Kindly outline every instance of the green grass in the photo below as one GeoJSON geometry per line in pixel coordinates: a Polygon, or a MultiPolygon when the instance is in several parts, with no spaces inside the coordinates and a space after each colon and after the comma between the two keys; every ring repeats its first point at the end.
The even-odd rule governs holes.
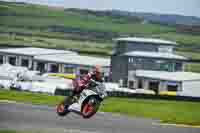
{"type": "Polygon", "coordinates": [[[38,131],[31,131],[33,130],[29,131],[22,131],[10,129],[0,129],[0,133],[47,133],[46,131],[42,131],[36,130],[38,131]]]}
{"type": "Polygon", "coordinates": [[[189,72],[193,72],[200,73],[200,63],[188,63],[187,65],[186,63],[185,70],[185,71],[189,72]]]}
{"type": "Polygon", "coordinates": [[[29,103],[36,104],[53,105],[55,105],[60,101],[64,98],[61,96],[51,96],[46,94],[42,94],[27,92],[10,91],[4,90],[0,90],[0,100],[13,100],[13,101],[29,103]]]}
{"type": "MultiPolygon", "coordinates": [[[[175,53],[179,54],[177,55],[181,55],[186,57],[190,59],[199,60],[200,60],[200,53],[194,52],[185,52],[179,51],[175,53]]],[[[200,63],[187,63],[185,66],[185,71],[194,72],[200,73],[200,63]]]]}
{"type": "Polygon", "coordinates": [[[62,26],[68,28],[78,28],[82,30],[92,30],[98,32],[111,32],[128,35],[129,34],[136,35],[138,34],[144,36],[154,36],[166,38],[177,41],[181,43],[187,44],[198,44],[200,36],[193,36],[188,34],[184,34],[176,33],[176,28],[171,26],[166,26],[155,24],[142,24],[142,20],[140,21],[137,20],[138,18],[134,20],[134,19],[129,20],[124,17],[115,17],[107,15],[103,16],[96,16],[92,14],[81,11],[75,11],[65,10],[61,8],[57,9],[50,7],[38,5],[24,4],[26,5],[11,3],[1,2],[0,9],[0,16],[1,22],[0,20],[1,27],[9,27],[18,28],[26,29],[27,33],[33,30],[38,30],[41,32],[47,32],[52,33],[47,29],[51,26],[62,26]],[[28,30],[27,28],[32,28],[28,30]],[[118,23],[121,22],[123,23],[118,23]]]}
{"type": "Polygon", "coordinates": [[[121,19],[123,18],[121,18],[115,19],[111,17],[107,16],[98,17],[90,14],[84,14],[79,12],[75,12],[65,11],[62,9],[49,8],[46,6],[31,5],[29,4],[23,5],[19,5],[12,3],[2,3],[2,5],[0,5],[0,12],[7,15],[1,16],[0,17],[1,20],[0,23],[1,24],[9,26],[18,26],[25,27],[32,26],[40,28],[38,27],[46,27],[54,25],[61,25],[67,27],[73,27],[90,30],[107,31],[126,33],[156,33],[174,31],[176,29],[165,26],[162,26],[154,24],[146,24],[136,23],[132,21],[125,21],[122,23],[116,23],[116,20],[121,19]]]}
{"type": "MultiPolygon", "coordinates": [[[[136,19],[129,20],[124,17],[115,17],[107,15],[103,16],[97,16],[93,14],[80,11],[65,10],[61,8],[60,9],[56,8],[38,5],[24,4],[9,3],[5,2],[0,2],[0,33],[13,33],[17,35],[21,35],[21,39],[7,39],[7,40],[0,38],[0,44],[13,45],[28,45],[40,47],[61,48],[77,48],[84,52],[88,52],[94,51],[100,54],[105,52],[105,54],[110,52],[112,47],[111,42],[113,35],[109,34],[116,33],[119,35],[125,35],[151,37],[156,37],[176,41],[181,44],[178,48],[181,50],[194,50],[198,51],[200,39],[200,35],[193,35],[178,33],[176,32],[176,28],[171,26],[164,26],[156,24],[142,24],[142,22],[136,19]],[[64,32],[54,32],[49,29],[50,26],[61,26],[69,30],[69,28],[75,28],[84,35],[78,33],[64,32]],[[97,45],[79,45],[75,45],[73,42],[65,43],[62,42],[66,40],[87,40],[99,42],[100,41],[105,43],[97,43],[97,45]],[[41,37],[40,41],[37,40],[31,41],[31,37],[41,37]],[[104,32],[108,32],[109,36],[105,35],[104,37],[104,32]],[[100,36],[95,36],[96,33],[101,33],[100,36]],[[29,36],[29,39],[26,37],[29,36]]],[[[72,29],[70,31],[74,32],[72,29]]]]}
{"type": "Polygon", "coordinates": [[[162,38],[167,39],[174,41],[175,41],[181,45],[187,46],[190,45],[195,44],[199,44],[200,40],[200,36],[198,35],[183,34],[179,33],[175,33],[169,32],[171,33],[163,33],[155,35],[153,35],[153,36],[162,38]]]}
{"type": "Polygon", "coordinates": [[[200,125],[200,117],[199,113],[200,109],[200,103],[190,102],[171,101],[163,100],[154,100],[134,99],[130,99],[126,98],[122,99],[118,98],[110,98],[104,102],[104,106],[102,107],[102,111],[109,112],[119,113],[128,115],[132,116],[143,117],[148,118],[159,119],[163,122],[172,123],[185,124],[196,125],[200,125]]]}
{"type": "MultiPolygon", "coordinates": [[[[200,108],[200,103],[196,102],[187,102],[177,101],[157,100],[153,100],[137,99],[131,98],[133,99],[123,98],[107,98],[103,103],[100,109],[100,111],[117,113],[122,114],[139,117],[158,119],[162,121],[162,122],[175,123],[183,124],[196,125],[200,125],[200,114],[199,116],[200,108]]],[[[14,91],[0,90],[0,100],[11,100],[19,102],[37,104],[47,105],[54,106],[60,101],[65,97],[59,96],[51,96],[44,94],[39,94],[27,92],[18,92],[14,91]]]]}
{"type": "Polygon", "coordinates": [[[20,133],[22,132],[18,132],[13,130],[4,129],[0,129],[0,133],[20,133]]]}
{"type": "Polygon", "coordinates": [[[1,34],[0,37],[0,47],[1,45],[14,46],[25,46],[40,47],[47,48],[66,49],[74,49],[79,51],[83,53],[99,53],[107,55],[111,52],[113,45],[110,43],[100,43],[88,41],[69,40],[64,39],[60,38],[54,38],[44,37],[32,36],[14,35],[5,34],[1,34]]]}
{"type": "Polygon", "coordinates": [[[194,59],[200,60],[200,53],[194,52],[188,52],[180,51],[175,52],[179,55],[181,55],[191,59],[193,59],[196,60],[194,59]]]}
{"type": "MultiPolygon", "coordinates": [[[[18,131],[13,130],[9,129],[0,129],[0,133],[29,133],[31,132],[18,131]]],[[[32,133],[33,133],[33,132],[32,131],[32,133]]]]}

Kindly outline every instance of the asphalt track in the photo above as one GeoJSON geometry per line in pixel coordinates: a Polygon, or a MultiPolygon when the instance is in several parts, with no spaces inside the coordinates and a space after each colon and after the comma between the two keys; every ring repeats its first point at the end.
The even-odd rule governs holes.
{"type": "Polygon", "coordinates": [[[24,104],[7,103],[3,102],[4,103],[0,103],[0,129],[10,129],[26,131],[34,132],[49,133],[200,133],[200,128],[183,127],[179,127],[166,125],[160,125],[158,120],[135,118],[130,118],[126,116],[116,115],[109,113],[99,113],[92,118],[88,120],[82,119],[82,117],[72,113],[65,117],[59,117],[55,112],[55,108],[44,106],[39,106],[24,104]]]}

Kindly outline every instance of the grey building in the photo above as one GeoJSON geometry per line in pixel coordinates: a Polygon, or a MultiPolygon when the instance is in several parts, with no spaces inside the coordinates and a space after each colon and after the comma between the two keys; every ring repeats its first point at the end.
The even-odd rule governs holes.
{"type": "Polygon", "coordinates": [[[119,38],[114,40],[116,45],[112,56],[111,57],[111,74],[112,79],[114,82],[118,82],[121,86],[132,88],[140,88],[141,83],[139,79],[135,76],[136,70],[140,69],[141,70],[163,71],[170,72],[184,71],[184,65],[187,61],[187,58],[175,54],[174,52],[174,48],[178,44],[175,42],[158,39],[141,38],[129,37],[127,38],[119,38]]]}

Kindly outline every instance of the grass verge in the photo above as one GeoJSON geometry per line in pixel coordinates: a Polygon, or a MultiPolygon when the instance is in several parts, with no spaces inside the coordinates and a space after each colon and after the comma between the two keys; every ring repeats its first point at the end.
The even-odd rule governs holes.
{"type": "Polygon", "coordinates": [[[18,133],[16,131],[6,130],[0,130],[0,133],[18,133]]]}
{"type": "MultiPolygon", "coordinates": [[[[25,133],[25,132],[21,132],[21,131],[10,130],[10,129],[0,129],[0,133],[25,133]]],[[[26,132],[26,133],[28,133],[26,132]]]]}
{"type": "Polygon", "coordinates": [[[0,133],[47,133],[45,132],[37,130],[39,131],[21,131],[10,129],[0,129],[0,133]]]}
{"type": "MultiPolygon", "coordinates": [[[[200,108],[200,103],[196,102],[191,102],[173,101],[161,100],[139,99],[117,98],[107,98],[103,103],[103,104],[100,109],[100,111],[116,113],[123,114],[131,116],[142,117],[147,118],[158,119],[162,121],[163,122],[181,124],[196,125],[200,125],[200,114],[199,116],[200,108]]],[[[13,101],[29,103],[36,104],[43,104],[47,105],[54,106],[60,101],[64,98],[61,96],[50,96],[46,94],[39,94],[27,92],[18,92],[14,91],[0,90],[0,100],[13,100],[13,101]]]]}

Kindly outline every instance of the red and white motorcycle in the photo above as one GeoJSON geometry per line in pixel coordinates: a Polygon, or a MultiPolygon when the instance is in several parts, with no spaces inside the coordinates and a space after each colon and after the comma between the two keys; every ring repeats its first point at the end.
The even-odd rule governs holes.
{"type": "Polygon", "coordinates": [[[99,82],[92,80],[91,79],[91,84],[89,88],[83,90],[80,94],[78,98],[67,99],[62,102],[58,104],[57,109],[57,114],[60,116],[64,116],[68,114],[69,112],[73,112],[80,115],[84,118],[91,118],[98,110],[100,105],[103,100],[107,95],[105,90],[105,86],[104,83],[99,82]]]}

